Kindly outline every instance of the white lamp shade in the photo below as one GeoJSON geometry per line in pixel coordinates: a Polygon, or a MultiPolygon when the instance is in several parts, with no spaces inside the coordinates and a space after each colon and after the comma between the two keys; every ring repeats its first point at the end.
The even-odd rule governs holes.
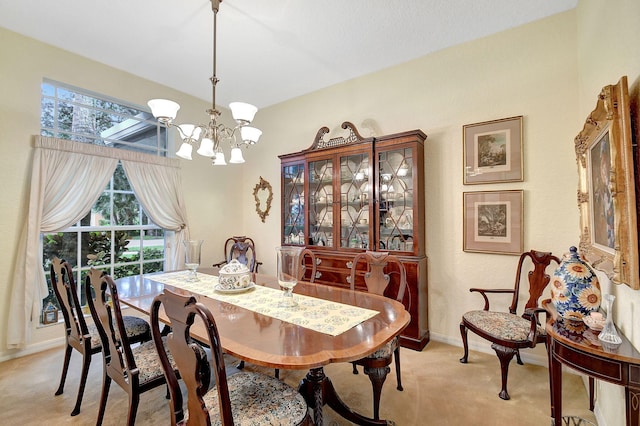
{"type": "Polygon", "coordinates": [[[242,140],[246,143],[251,145],[256,144],[262,133],[262,131],[256,128],[247,126],[240,127],[240,129],[242,140]]]}
{"type": "Polygon", "coordinates": [[[227,165],[224,154],[222,150],[220,150],[215,153],[215,158],[213,164],[214,165],[216,166],[227,165]]]}
{"type": "Polygon", "coordinates": [[[191,154],[193,148],[191,144],[185,142],[184,144],[183,142],[180,148],[176,154],[177,156],[187,160],[192,160],[191,154]]]}
{"type": "Polygon", "coordinates": [[[256,113],[258,109],[253,105],[247,103],[239,102],[233,102],[229,104],[231,110],[233,118],[239,123],[249,123],[253,120],[256,113]]]}
{"type": "Polygon", "coordinates": [[[178,103],[169,100],[163,99],[153,99],[147,102],[150,108],[154,117],[159,120],[170,121],[176,118],[177,112],[180,107],[178,103]]]}
{"type": "Polygon", "coordinates": [[[242,154],[242,150],[238,147],[237,146],[233,148],[232,148],[230,156],[229,163],[235,164],[244,163],[245,161],[242,154]]]}
{"type": "Polygon", "coordinates": [[[183,140],[186,141],[190,139],[195,141],[199,139],[200,134],[202,130],[201,128],[191,124],[184,124],[177,126],[180,130],[180,135],[183,140]]]}
{"type": "Polygon", "coordinates": [[[207,157],[214,157],[216,154],[213,149],[214,145],[212,140],[208,138],[203,138],[200,144],[200,146],[197,152],[199,155],[207,157]]]}

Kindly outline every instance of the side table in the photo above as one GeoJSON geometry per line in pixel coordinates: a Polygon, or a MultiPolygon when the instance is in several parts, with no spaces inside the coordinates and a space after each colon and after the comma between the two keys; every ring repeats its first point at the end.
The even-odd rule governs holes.
{"type": "Polygon", "coordinates": [[[640,353],[634,348],[626,337],[619,333],[623,342],[615,347],[602,347],[598,339],[598,333],[590,329],[582,322],[564,320],[559,317],[551,300],[547,299],[541,303],[548,313],[546,326],[550,381],[551,405],[551,415],[556,426],[562,426],[562,364],[589,376],[591,384],[593,378],[616,384],[625,387],[625,397],[626,425],[640,425],[640,353]]]}

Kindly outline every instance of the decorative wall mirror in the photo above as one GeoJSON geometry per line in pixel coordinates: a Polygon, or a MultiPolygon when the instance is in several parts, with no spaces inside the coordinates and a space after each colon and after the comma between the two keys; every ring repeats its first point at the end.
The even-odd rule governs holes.
{"type": "Polygon", "coordinates": [[[256,211],[264,224],[265,219],[268,215],[270,210],[273,197],[272,187],[269,182],[265,180],[260,176],[260,179],[258,183],[254,188],[253,193],[256,205],[256,211]]]}
{"type": "Polygon", "coordinates": [[[579,177],[578,200],[581,230],[580,250],[582,257],[589,261],[593,267],[606,273],[612,282],[619,284],[623,283],[634,289],[640,289],[638,273],[638,249],[637,220],[629,98],[626,75],[615,85],[605,86],[599,95],[596,107],[587,118],[582,131],[575,137],[575,149],[577,158],[579,177]]]}

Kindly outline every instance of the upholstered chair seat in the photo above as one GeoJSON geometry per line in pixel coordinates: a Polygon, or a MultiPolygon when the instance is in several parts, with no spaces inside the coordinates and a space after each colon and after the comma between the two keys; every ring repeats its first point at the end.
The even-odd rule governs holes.
{"type": "MultiPolygon", "coordinates": [[[[153,341],[149,341],[137,346],[132,347],[132,351],[135,361],[135,363],[139,370],[139,378],[140,386],[158,379],[164,375],[163,369],[160,361],[156,347],[153,341]]],[[[175,368],[175,362],[170,351],[167,350],[168,359],[172,367],[175,368]]],[[[166,337],[162,337],[163,343],[166,348],[166,337]]],[[[200,350],[204,353],[203,349],[200,350]]]]}
{"type": "Polygon", "coordinates": [[[370,354],[364,358],[390,358],[393,354],[396,349],[399,345],[399,337],[397,336],[382,347],[370,354]]]}
{"type": "MultiPolygon", "coordinates": [[[[307,405],[302,395],[285,383],[275,378],[251,372],[240,372],[227,377],[234,426],[284,426],[302,424],[307,414],[307,405]]],[[[217,389],[214,385],[203,398],[211,416],[212,426],[222,426],[219,406],[217,389]]]]}
{"type": "MultiPolygon", "coordinates": [[[[531,321],[522,317],[506,312],[498,312],[478,310],[468,312],[463,315],[464,320],[473,325],[476,329],[481,330],[497,339],[518,342],[525,342],[528,340],[531,328],[531,321]]],[[[544,336],[546,332],[542,326],[538,325],[537,330],[538,335],[544,336]]]]}

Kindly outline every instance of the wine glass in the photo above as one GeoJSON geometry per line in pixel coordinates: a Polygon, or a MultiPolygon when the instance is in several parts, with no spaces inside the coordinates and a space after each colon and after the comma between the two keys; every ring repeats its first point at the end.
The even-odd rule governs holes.
{"type": "Polygon", "coordinates": [[[200,264],[201,260],[201,247],[203,243],[203,240],[191,240],[187,241],[182,241],[185,246],[185,266],[190,272],[188,280],[191,281],[199,281],[196,271],[200,264]]]}
{"type": "Polygon", "coordinates": [[[278,282],[281,288],[284,290],[282,299],[278,306],[283,307],[294,307],[298,305],[293,298],[293,287],[297,284],[300,265],[300,255],[304,247],[292,246],[282,246],[280,247],[276,247],[277,257],[277,272],[278,282]]]}

